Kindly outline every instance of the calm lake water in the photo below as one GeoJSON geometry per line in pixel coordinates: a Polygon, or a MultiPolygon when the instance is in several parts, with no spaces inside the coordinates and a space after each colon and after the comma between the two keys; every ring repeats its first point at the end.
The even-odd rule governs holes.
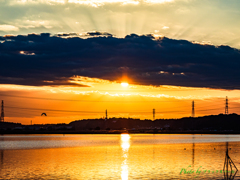
{"type": "MultiPolygon", "coordinates": [[[[223,170],[227,147],[229,156],[238,169],[240,169],[240,135],[182,135],[126,134],[121,135],[6,135],[0,136],[0,179],[73,179],[88,180],[92,179],[101,180],[109,179],[107,180],[155,179],[224,179],[224,173],[219,170],[223,170]],[[192,169],[191,173],[183,173],[189,171],[192,169]]],[[[240,179],[240,173],[237,172],[234,179],[240,179]]],[[[236,172],[235,168],[232,169],[236,172]]]]}

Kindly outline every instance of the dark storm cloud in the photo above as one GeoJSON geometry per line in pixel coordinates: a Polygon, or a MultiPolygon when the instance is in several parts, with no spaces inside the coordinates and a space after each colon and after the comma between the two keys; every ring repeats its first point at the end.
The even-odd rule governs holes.
{"type": "MultiPolygon", "coordinates": [[[[169,39],[165,37],[157,40],[150,35],[139,36],[134,34],[126,36],[125,38],[115,38],[110,35],[105,33],[106,37],[95,37],[84,39],[78,37],[64,38],[57,36],[51,36],[47,33],[39,34],[35,34],[12,36],[4,36],[0,37],[0,59],[1,63],[0,78],[0,84],[7,84],[38,85],[77,85],[67,81],[74,76],[85,76],[110,80],[119,80],[123,75],[127,75],[135,84],[150,85],[172,85],[196,87],[225,88],[223,89],[240,89],[240,51],[227,46],[218,46],[195,44],[188,41],[169,39]]],[[[89,34],[90,36],[101,35],[103,34],[89,34]]]]}
{"type": "Polygon", "coordinates": [[[113,35],[109,33],[105,32],[100,32],[96,31],[94,32],[89,32],[80,34],[76,33],[60,33],[55,35],[55,36],[60,37],[68,38],[77,37],[85,38],[96,37],[112,37],[113,35]]]}

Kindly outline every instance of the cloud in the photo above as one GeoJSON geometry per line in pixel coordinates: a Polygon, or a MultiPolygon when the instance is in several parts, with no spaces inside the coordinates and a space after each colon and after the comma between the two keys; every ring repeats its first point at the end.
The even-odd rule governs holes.
{"type": "Polygon", "coordinates": [[[168,26],[164,26],[164,27],[161,28],[163,29],[169,29],[169,27],[168,26]]]}
{"type": "Polygon", "coordinates": [[[194,43],[184,40],[176,40],[163,37],[156,39],[151,35],[138,35],[134,34],[128,35],[124,38],[118,38],[114,37],[108,33],[94,32],[88,32],[89,38],[84,37],[72,36],[74,33],[62,36],[56,35],[52,36],[48,33],[21,35],[14,36],[12,35],[0,36],[0,57],[1,61],[0,84],[14,84],[40,86],[69,85],[82,86],[71,81],[76,76],[82,76],[94,78],[98,78],[113,81],[117,81],[127,76],[133,83],[143,85],[171,85],[191,87],[202,87],[232,89],[240,89],[239,81],[240,77],[240,51],[228,46],[215,46],[207,44],[202,44],[194,43]]]}
{"type": "MultiPolygon", "coordinates": [[[[171,2],[176,1],[174,0],[10,0],[10,3],[11,5],[16,4],[38,4],[43,3],[52,5],[57,4],[72,4],[89,5],[95,7],[101,6],[106,4],[119,3],[123,5],[131,4],[138,5],[139,3],[156,4],[156,3],[159,4],[171,2]]],[[[180,1],[184,1],[186,0],[182,0],[180,1]]],[[[177,0],[179,1],[181,0],[177,0]]]]}
{"type": "Polygon", "coordinates": [[[119,3],[123,5],[129,4],[133,4],[135,5],[139,4],[139,1],[135,0],[68,0],[68,3],[73,3],[77,4],[90,5],[94,7],[96,7],[111,3],[119,3]]]}
{"type": "Polygon", "coordinates": [[[3,24],[5,25],[0,25],[0,31],[7,31],[5,32],[14,31],[19,31],[19,28],[12,25],[7,25],[3,24]]]}
{"type": "Polygon", "coordinates": [[[154,4],[158,3],[156,4],[160,3],[159,4],[170,2],[173,2],[175,0],[145,0],[146,3],[154,4]]]}
{"type": "Polygon", "coordinates": [[[0,31],[0,36],[9,33],[16,35],[21,34],[48,32],[55,34],[62,32],[75,32],[80,33],[92,31],[105,31],[119,37],[124,37],[128,34],[134,33],[139,34],[146,34],[154,32],[154,30],[159,30],[159,33],[171,38],[192,40],[199,41],[210,41],[216,44],[227,44],[240,49],[239,40],[238,24],[239,16],[238,11],[239,7],[239,3],[235,2],[227,3],[225,1],[213,0],[200,1],[192,0],[114,0],[4,0],[0,1],[0,17],[1,15],[0,25],[10,25],[16,27],[13,31],[0,31]],[[162,29],[165,25],[169,29],[162,29]]]}

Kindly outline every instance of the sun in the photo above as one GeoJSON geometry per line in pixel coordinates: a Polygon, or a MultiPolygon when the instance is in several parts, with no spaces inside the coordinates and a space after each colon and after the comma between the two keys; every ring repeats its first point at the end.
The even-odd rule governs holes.
{"type": "Polygon", "coordinates": [[[122,81],[121,86],[126,87],[128,87],[129,84],[125,82],[123,82],[122,81]]]}

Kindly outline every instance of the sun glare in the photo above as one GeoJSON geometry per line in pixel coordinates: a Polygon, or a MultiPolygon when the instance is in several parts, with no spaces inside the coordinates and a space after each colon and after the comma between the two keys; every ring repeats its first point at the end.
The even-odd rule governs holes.
{"type": "Polygon", "coordinates": [[[128,87],[129,84],[124,82],[123,83],[122,81],[121,86],[126,87],[128,87]]]}
{"type": "Polygon", "coordinates": [[[127,141],[128,142],[130,138],[130,135],[128,134],[121,134],[121,141],[126,142],[127,141]]]}

